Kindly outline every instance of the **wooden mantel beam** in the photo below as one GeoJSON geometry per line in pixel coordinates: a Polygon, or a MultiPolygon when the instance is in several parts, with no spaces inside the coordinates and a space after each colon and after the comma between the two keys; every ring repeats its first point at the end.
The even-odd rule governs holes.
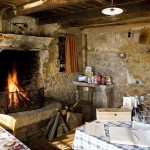
{"type": "MultiPolygon", "coordinates": [[[[87,2],[92,0],[47,0],[48,1],[46,1],[42,4],[39,6],[27,9],[23,9],[23,6],[21,6],[18,8],[17,9],[17,15],[25,15],[33,13],[42,11],[54,8],[57,8],[58,7],[67,5],[80,2],[87,2]]],[[[95,0],[93,0],[93,1],[97,1],[95,0]]]]}
{"type": "Polygon", "coordinates": [[[0,50],[10,49],[13,50],[13,49],[16,50],[34,50],[38,51],[43,50],[48,50],[50,44],[53,39],[52,37],[40,37],[28,35],[11,34],[6,34],[0,33],[0,50]]]}

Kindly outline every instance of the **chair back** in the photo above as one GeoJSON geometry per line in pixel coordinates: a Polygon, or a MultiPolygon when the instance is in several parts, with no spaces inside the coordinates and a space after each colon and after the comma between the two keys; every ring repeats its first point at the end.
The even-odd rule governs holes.
{"type": "Polygon", "coordinates": [[[83,123],[88,122],[92,120],[92,116],[93,104],[93,94],[96,90],[96,88],[94,87],[81,86],[77,86],[77,92],[76,103],[73,105],[72,112],[77,112],[83,114],[83,123]]]}
{"type": "Polygon", "coordinates": [[[81,86],[77,86],[77,101],[81,100],[85,100],[89,101],[93,103],[93,95],[96,90],[96,88],[94,87],[89,87],[81,86]]]}
{"type": "Polygon", "coordinates": [[[4,114],[0,114],[0,125],[5,128],[7,129],[7,128],[11,130],[14,135],[15,133],[15,129],[16,119],[14,117],[4,114]]]}

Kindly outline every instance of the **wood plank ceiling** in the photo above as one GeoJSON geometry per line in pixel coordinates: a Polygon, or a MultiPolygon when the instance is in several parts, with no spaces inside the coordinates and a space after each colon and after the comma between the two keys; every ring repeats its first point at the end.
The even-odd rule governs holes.
{"type": "Polygon", "coordinates": [[[101,26],[117,24],[121,24],[146,22],[150,22],[150,4],[149,0],[113,0],[113,6],[119,7],[123,9],[124,11],[122,14],[114,16],[108,16],[101,13],[102,9],[106,8],[111,6],[112,2],[112,0],[43,0],[42,4],[38,6],[26,9],[23,9],[23,6],[26,4],[32,3],[39,0],[0,0],[0,7],[1,15],[3,11],[4,12],[11,18],[20,15],[22,15],[34,17],[38,19],[40,25],[46,24],[57,23],[61,24],[63,28],[72,27],[80,27],[97,26],[101,26]]]}

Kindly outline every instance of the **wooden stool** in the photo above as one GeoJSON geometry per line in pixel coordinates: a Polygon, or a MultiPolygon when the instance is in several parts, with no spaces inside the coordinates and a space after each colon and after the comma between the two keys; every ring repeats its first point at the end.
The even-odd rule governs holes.
{"type": "Polygon", "coordinates": [[[77,86],[77,101],[73,106],[72,111],[75,112],[82,113],[83,115],[83,123],[87,121],[91,121],[92,120],[92,116],[93,100],[93,93],[97,90],[93,87],[77,86]]]}

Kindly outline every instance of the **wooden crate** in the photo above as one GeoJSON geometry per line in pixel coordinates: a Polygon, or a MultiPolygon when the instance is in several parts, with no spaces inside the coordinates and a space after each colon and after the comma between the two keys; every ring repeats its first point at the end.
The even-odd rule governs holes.
{"type": "Polygon", "coordinates": [[[131,110],[130,110],[126,108],[97,108],[96,111],[96,116],[97,120],[102,121],[131,121],[131,110]]]}

